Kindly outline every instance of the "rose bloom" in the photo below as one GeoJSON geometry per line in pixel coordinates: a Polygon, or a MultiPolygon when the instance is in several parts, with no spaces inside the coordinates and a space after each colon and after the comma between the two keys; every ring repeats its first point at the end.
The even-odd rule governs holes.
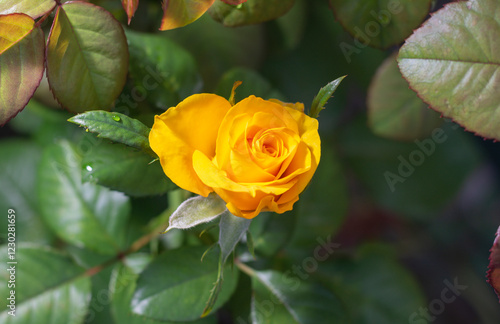
{"type": "Polygon", "coordinates": [[[228,100],[215,94],[194,94],[156,118],[149,136],[150,146],[158,156],[164,172],[175,184],[184,189],[206,197],[212,192],[216,193],[224,200],[229,211],[234,215],[250,219],[256,216],[262,211],[271,211],[279,213],[291,210],[299,195],[310,181],[320,160],[320,138],[318,134],[318,121],[304,114],[302,104],[286,104],[274,99],[266,100],[253,96],[248,97],[232,106],[228,100]]]}

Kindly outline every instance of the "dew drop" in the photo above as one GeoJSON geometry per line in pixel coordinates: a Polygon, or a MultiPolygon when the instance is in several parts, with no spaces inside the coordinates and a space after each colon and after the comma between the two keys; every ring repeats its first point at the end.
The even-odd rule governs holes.
{"type": "Polygon", "coordinates": [[[86,165],[85,168],[88,172],[92,172],[93,170],[92,166],[90,165],[86,165]]]}
{"type": "Polygon", "coordinates": [[[121,120],[119,116],[117,115],[112,115],[112,119],[117,122],[119,122],[121,120]]]}

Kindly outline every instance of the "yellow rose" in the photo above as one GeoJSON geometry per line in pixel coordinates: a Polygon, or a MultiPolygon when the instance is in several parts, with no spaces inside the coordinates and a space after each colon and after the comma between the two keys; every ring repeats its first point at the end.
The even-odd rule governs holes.
{"type": "Polygon", "coordinates": [[[291,210],[299,195],[310,181],[320,160],[320,138],[318,134],[318,121],[304,114],[302,104],[286,104],[276,100],[266,100],[253,96],[248,97],[233,106],[224,98],[214,94],[197,94],[189,97],[159,116],[155,116],[155,121],[149,136],[151,148],[158,155],[165,174],[179,187],[206,197],[210,192],[215,192],[226,202],[226,206],[232,214],[249,219],[253,218],[262,211],[273,211],[279,213],[291,210]]]}

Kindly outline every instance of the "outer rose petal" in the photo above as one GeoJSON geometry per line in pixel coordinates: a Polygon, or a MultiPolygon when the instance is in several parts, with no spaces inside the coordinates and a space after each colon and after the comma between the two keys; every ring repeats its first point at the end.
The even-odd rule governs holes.
{"type": "MultiPolygon", "coordinates": [[[[286,203],[302,192],[308,184],[315,172],[320,161],[321,153],[321,141],[318,132],[318,123],[317,119],[308,116],[293,109],[288,108],[291,115],[296,119],[299,126],[299,131],[301,136],[302,142],[306,144],[312,154],[309,171],[299,176],[298,177],[298,181],[294,187],[280,197],[277,203],[286,203]]],[[[296,154],[295,158],[300,158],[301,154],[296,154]]]]}
{"type": "Polygon", "coordinates": [[[289,103],[283,102],[277,99],[269,99],[269,101],[277,103],[290,108],[297,110],[301,112],[304,112],[304,104],[299,102],[293,103],[289,103]]]}
{"type": "Polygon", "coordinates": [[[213,190],[201,181],[193,168],[192,156],[195,151],[199,151],[211,159],[215,154],[215,147],[218,131],[223,118],[231,107],[230,103],[222,97],[212,94],[197,94],[189,97],[176,106],[169,109],[160,116],[155,116],[155,121],[149,136],[150,145],[154,152],[159,156],[162,167],[166,175],[179,187],[206,197],[213,190]]]}

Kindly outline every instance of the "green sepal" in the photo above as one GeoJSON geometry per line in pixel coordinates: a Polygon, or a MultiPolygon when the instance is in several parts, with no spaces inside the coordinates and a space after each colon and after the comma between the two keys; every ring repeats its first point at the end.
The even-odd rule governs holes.
{"type": "MultiPolygon", "coordinates": [[[[201,318],[205,317],[209,315],[213,309],[216,302],[219,294],[221,290],[223,281],[223,264],[222,260],[223,260],[222,252],[219,256],[218,272],[217,279],[211,291],[210,290],[210,295],[205,308],[202,313],[201,318]]],[[[211,247],[204,253],[203,257],[209,250],[211,250],[215,245],[211,247]]]]}
{"type": "Polygon", "coordinates": [[[222,214],[219,226],[220,226],[219,239],[219,245],[221,249],[222,261],[223,265],[225,263],[228,257],[233,251],[236,245],[247,231],[251,222],[251,219],[247,219],[240,217],[234,216],[228,211],[222,214]]]}
{"type": "Polygon", "coordinates": [[[320,90],[313,100],[309,114],[310,117],[314,118],[318,118],[319,114],[333,94],[342,81],[347,75],[340,77],[329,83],[320,90]]]}
{"type": "Polygon", "coordinates": [[[169,219],[169,227],[162,233],[165,233],[173,228],[186,229],[193,227],[197,225],[209,222],[216,218],[227,211],[225,203],[221,198],[214,193],[210,193],[207,197],[199,196],[193,197],[186,200],[179,206],[169,219]]]}
{"type": "Polygon", "coordinates": [[[234,250],[237,244],[248,230],[251,220],[235,216],[228,211],[226,211],[221,216],[219,227],[219,240],[218,244],[220,248],[220,254],[218,272],[217,280],[215,282],[205,308],[201,317],[207,316],[211,311],[216,302],[219,292],[220,292],[223,280],[223,269],[228,257],[234,250]]]}
{"type": "Polygon", "coordinates": [[[246,239],[247,247],[249,251],[255,260],[255,251],[253,238],[251,232],[248,230],[246,233],[246,239]]]}

